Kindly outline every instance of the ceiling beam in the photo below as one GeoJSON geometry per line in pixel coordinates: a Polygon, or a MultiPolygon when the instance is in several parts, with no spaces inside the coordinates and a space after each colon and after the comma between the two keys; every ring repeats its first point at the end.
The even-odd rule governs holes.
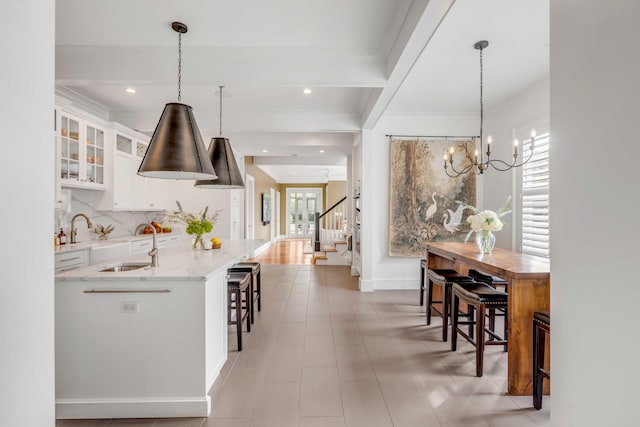
{"type": "Polygon", "coordinates": [[[361,121],[361,129],[372,129],[385,111],[389,103],[407,76],[436,31],[453,4],[456,0],[415,0],[411,5],[406,16],[405,21],[388,55],[386,66],[388,78],[386,86],[381,91],[372,91],[364,109],[361,121]]]}
{"type": "MultiPolygon", "coordinates": [[[[245,111],[243,112],[226,112],[224,117],[225,129],[231,129],[235,132],[281,132],[285,133],[298,132],[360,132],[359,119],[357,114],[305,111],[245,111]]],[[[110,120],[123,123],[142,132],[153,132],[156,126],[162,110],[162,104],[156,110],[134,111],[111,111],[110,120]]],[[[217,134],[219,130],[218,111],[199,110],[193,109],[201,132],[209,130],[217,134]]]]}
{"type": "MultiPolygon", "coordinates": [[[[384,55],[379,51],[364,49],[301,48],[203,47],[193,47],[183,46],[182,59],[183,82],[190,84],[214,84],[260,86],[370,87],[382,87],[386,84],[384,55]]],[[[176,48],[156,46],[149,47],[123,46],[63,46],[56,46],[56,84],[64,86],[82,86],[99,84],[122,85],[134,84],[143,85],[176,84],[178,61],[176,48]]]]}

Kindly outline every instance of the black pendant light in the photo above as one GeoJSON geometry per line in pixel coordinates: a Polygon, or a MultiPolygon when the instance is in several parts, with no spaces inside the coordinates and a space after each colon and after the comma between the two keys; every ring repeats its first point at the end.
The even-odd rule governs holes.
{"type": "Polygon", "coordinates": [[[198,180],[195,184],[196,188],[234,189],[244,188],[244,184],[242,174],[239,169],[229,142],[229,139],[222,137],[222,90],[224,86],[219,86],[220,106],[220,137],[212,137],[208,151],[211,161],[218,177],[217,179],[205,180],[198,180]]]}
{"type": "Polygon", "coordinates": [[[138,175],[154,178],[175,179],[212,179],[217,177],[207,153],[191,107],[181,103],[181,35],[187,32],[187,25],[174,21],[171,28],[179,34],[178,55],[178,102],[167,103],[152,137],[138,171],[138,175]]]}

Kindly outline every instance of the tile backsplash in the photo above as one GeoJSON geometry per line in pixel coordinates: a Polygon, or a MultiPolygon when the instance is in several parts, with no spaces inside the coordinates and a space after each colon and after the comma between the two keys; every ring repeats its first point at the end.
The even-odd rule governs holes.
{"type": "MultiPolygon", "coordinates": [[[[103,193],[98,191],[79,189],[66,189],[62,190],[62,208],[55,211],[55,228],[54,232],[58,233],[61,226],[69,239],[71,219],[74,215],[80,213],[86,214],[90,219],[94,227],[98,224],[105,226],[112,224],[114,228],[110,235],[111,238],[133,235],[137,226],[144,223],[148,223],[153,220],[163,225],[170,225],[175,232],[185,230],[183,225],[168,222],[165,217],[169,212],[144,212],[138,211],[134,212],[126,211],[119,212],[109,211],[99,211],[95,209],[103,193]]],[[[93,228],[88,229],[84,218],[78,217],[75,222],[78,233],[77,238],[79,242],[98,240],[93,228]]]]}

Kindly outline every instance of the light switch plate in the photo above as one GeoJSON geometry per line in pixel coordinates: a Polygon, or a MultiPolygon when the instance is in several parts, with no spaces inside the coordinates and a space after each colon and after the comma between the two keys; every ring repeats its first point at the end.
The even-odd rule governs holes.
{"type": "Polygon", "coordinates": [[[124,313],[140,313],[140,309],[139,302],[133,302],[122,302],[121,305],[121,312],[124,313]]]}

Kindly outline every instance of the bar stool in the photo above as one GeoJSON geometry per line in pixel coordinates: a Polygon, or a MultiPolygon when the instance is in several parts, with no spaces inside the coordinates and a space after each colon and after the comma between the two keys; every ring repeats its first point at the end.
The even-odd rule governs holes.
{"type": "Polygon", "coordinates": [[[420,262],[420,306],[424,306],[424,293],[426,288],[425,283],[426,285],[427,273],[427,260],[425,259],[421,259],[420,262]]]}
{"type": "Polygon", "coordinates": [[[507,294],[496,289],[484,283],[478,282],[454,284],[452,288],[452,333],[451,350],[456,351],[458,334],[462,335],[464,338],[476,347],[476,376],[482,377],[483,373],[483,365],[484,347],[487,345],[504,345],[504,351],[507,351],[507,321],[504,325],[504,337],[497,336],[495,332],[485,327],[486,307],[497,308],[503,308],[507,313],[507,294]],[[461,300],[468,304],[469,307],[476,310],[475,322],[472,314],[467,321],[459,321],[459,305],[461,300]],[[458,325],[475,325],[476,333],[475,339],[463,332],[458,325]],[[494,337],[494,340],[485,340],[485,333],[494,337]]]}
{"type": "Polygon", "coordinates": [[[242,351],[242,323],[248,315],[247,323],[247,332],[251,332],[251,316],[250,312],[251,298],[250,288],[251,274],[240,272],[228,272],[226,278],[228,293],[228,325],[236,325],[237,335],[238,351],[242,351]],[[235,311],[235,320],[232,315],[235,311]]]}
{"type": "Polygon", "coordinates": [[[254,323],[254,304],[256,300],[258,311],[261,311],[261,267],[259,262],[242,262],[234,264],[228,271],[231,272],[245,272],[251,274],[251,292],[254,296],[251,300],[251,323],[254,323]]]}
{"type": "Polygon", "coordinates": [[[545,346],[545,337],[550,334],[550,312],[535,312],[533,319],[533,404],[534,408],[539,410],[542,406],[543,384],[543,379],[546,378],[550,379],[550,371],[544,370],[545,346]]]}
{"type": "Polygon", "coordinates": [[[474,269],[469,269],[468,275],[478,282],[482,282],[487,284],[495,288],[500,287],[504,287],[506,292],[506,288],[508,281],[502,278],[484,273],[474,269]]]}
{"type": "Polygon", "coordinates": [[[463,275],[452,269],[429,269],[427,273],[428,278],[427,295],[426,320],[428,326],[431,322],[431,312],[432,310],[443,319],[442,324],[442,339],[445,343],[448,338],[448,322],[450,307],[450,297],[451,287],[453,283],[471,282],[474,280],[468,276],[463,275]],[[441,286],[442,290],[443,300],[437,301],[433,301],[433,285],[441,286]],[[441,303],[442,312],[432,305],[435,303],[441,303]]]}
{"type": "MultiPolygon", "coordinates": [[[[507,292],[508,281],[499,277],[490,275],[479,271],[474,269],[470,269],[468,275],[472,277],[475,281],[485,283],[491,286],[504,292],[507,292]]],[[[504,312],[498,309],[499,313],[496,313],[496,309],[492,308],[489,308],[489,329],[495,332],[495,320],[496,316],[505,317],[505,323],[506,319],[504,312]]],[[[492,340],[495,338],[491,335],[488,339],[492,340]]]]}

